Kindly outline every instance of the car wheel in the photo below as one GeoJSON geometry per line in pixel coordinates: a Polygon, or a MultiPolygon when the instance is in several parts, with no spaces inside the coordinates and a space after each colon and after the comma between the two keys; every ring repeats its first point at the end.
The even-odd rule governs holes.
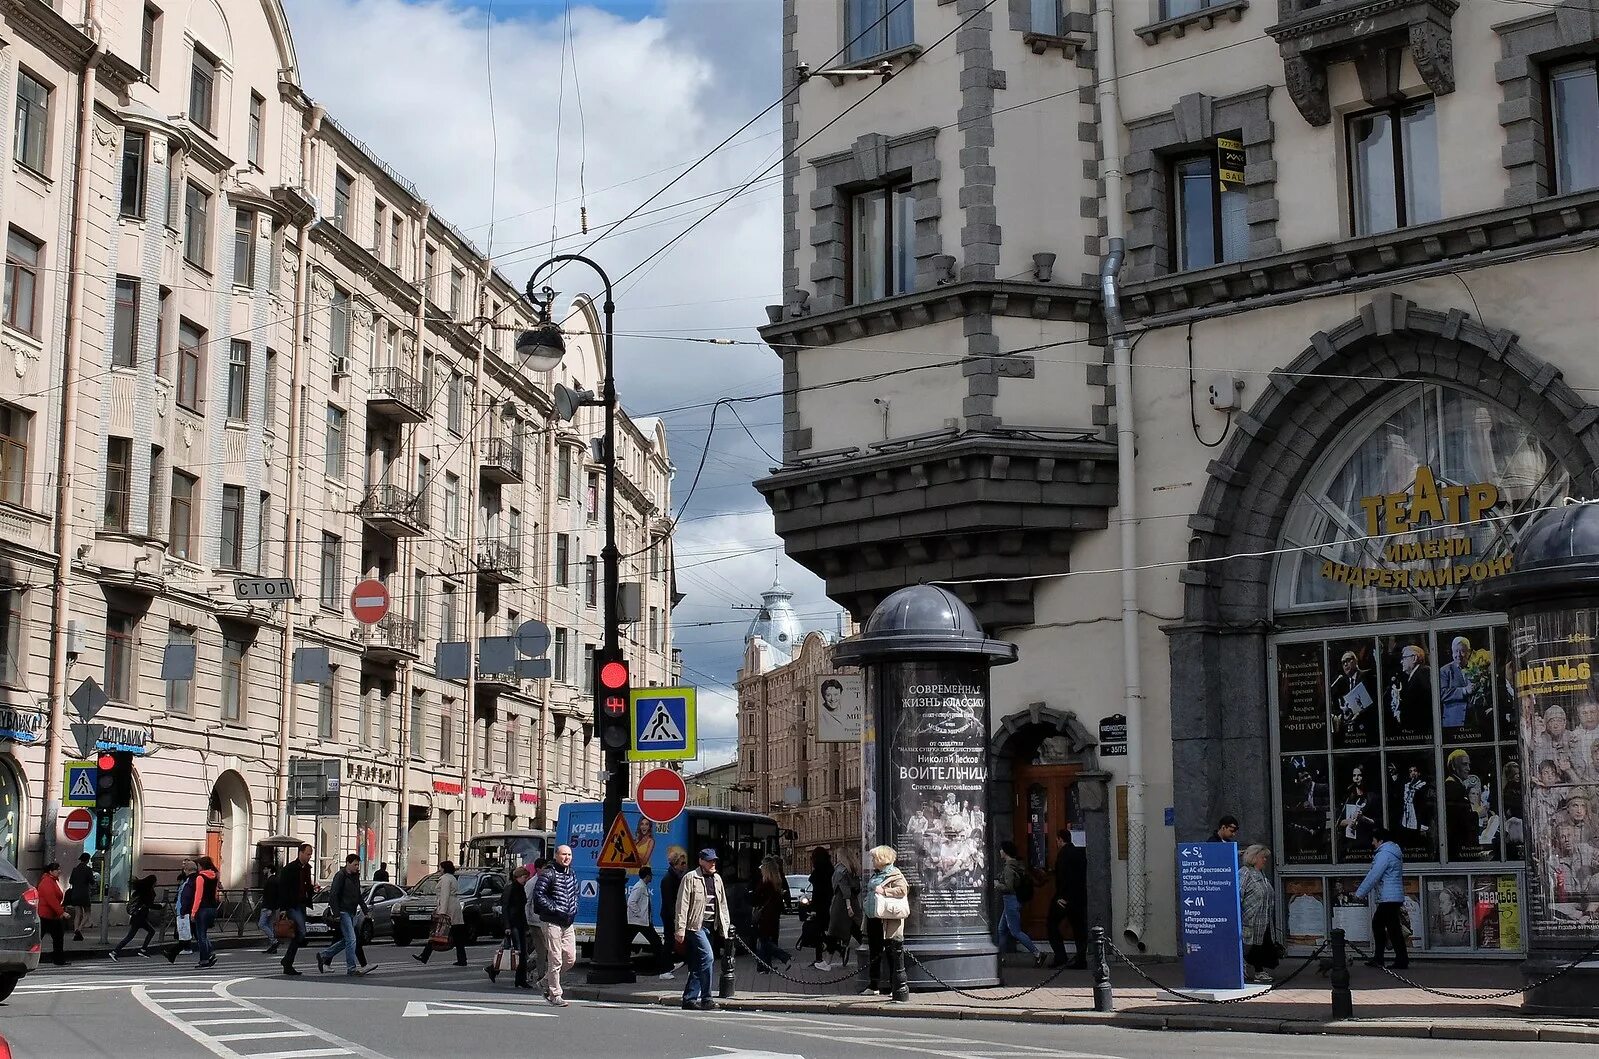
{"type": "Polygon", "coordinates": [[[22,976],[16,975],[0,976],[0,1001],[3,1001],[10,996],[22,976]]]}

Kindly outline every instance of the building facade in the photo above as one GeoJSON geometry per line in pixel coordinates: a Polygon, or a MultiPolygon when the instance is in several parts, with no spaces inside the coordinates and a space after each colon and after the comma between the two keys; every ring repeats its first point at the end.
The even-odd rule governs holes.
{"type": "MultiPolygon", "coordinates": [[[[283,833],[314,842],[323,875],[349,850],[414,881],[480,831],[552,827],[560,803],[599,796],[588,664],[603,635],[599,572],[603,472],[592,443],[604,429],[597,408],[562,423],[550,398],[553,384],[596,386],[600,374],[597,308],[579,296],[564,321],[569,351],[558,369],[540,374],[518,360],[513,339],[535,312],[478,247],[301,89],[290,29],[277,0],[202,0],[168,5],[6,0],[0,82],[17,100],[0,118],[13,161],[0,176],[0,219],[9,243],[2,354],[13,382],[1,399],[0,700],[8,726],[0,764],[0,854],[30,864],[49,851],[65,862],[78,853],[57,831],[62,762],[77,757],[67,696],[91,677],[106,693],[100,743],[136,754],[136,799],[104,846],[114,899],[130,871],[175,868],[180,857],[212,852],[230,889],[255,884],[256,842],[283,833]],[[301,759],[332,763],[335,815],[290,817],[289,774],[301,759]],[[504,640],[533,618],[549,627],[548,676],[527,679],[504,640]],[[367,625],[351,616],[351,589],[368,578],[386,586],[388,614],[367,625]],[[292,578],[297,596],[274,603],[236,598],[239,577],[292,578]],[[498,636],[497,650],[467,651],[466,680],[440,677],[439,644],[480,642],[498,636]]],[[[641,584],[642,616],[625,634],[636,683],[673,684],[669,455],[660,423],[621,417],[617,456],[622,581],[641,584]]]]}
{"type": "Polygon", "coordinates": [[[1086,834],[1097,921],[1163,952],[1176,951],[1175,842],[1203,838],[1222,812],[1241,817],[1243,839],[1270,844],[1291,944],[1312,946],[1334,925],[1365,930],[1352,895],[1379,824],[1397,830],[1406,849],[1412,931],[1423,952],[1512,955],[1554,910],[1530,906],[1521,848],[1529,828],[1562,828],[1599,772],[1599,715],[1525,722],[1526,742],[1548,749],[1549,779],[1516,753],[1520,714],[1504,617],[1472,608],[1473,587],[1508,570],[1518,529],[1532,512],[1591,493],[1599,447],[1599,372],[1589,354],[1599,279],[1599,16],[1585,0],[1276,0],[952,0],[784,3],[785,293],[763,332],[785,370],[784,467],[761,482],[788,550],[860,619],[896,587],[938,581],[963,594],[988,631],[1020,645],[1020,663],[994,671],[989,840],[1014,839],[1041,869],[1060,826],[1086,834]],[[1109,342],[1103,270],[1115,244],[1125,343],[1109,342]]]}

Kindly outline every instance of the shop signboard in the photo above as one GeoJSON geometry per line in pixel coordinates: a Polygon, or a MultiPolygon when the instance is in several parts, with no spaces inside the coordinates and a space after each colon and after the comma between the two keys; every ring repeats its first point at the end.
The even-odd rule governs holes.
{"type": "Polygon", "coordinates": [[[37,742],[44,727],[44,716],[42,712],[17,709],[13,707],[0,707],[0,741],[8,741],[26,745],[37,742]]]}
{"type": "Polygon", "coordinates": [[[1178,852],[1179,909],[1181,928],[1184,983],[1187,989],[1227,990],[1244,988],[1241,897],[1238,875],[1238,850],[1235,842],[1180,843],[1178,852]]]}

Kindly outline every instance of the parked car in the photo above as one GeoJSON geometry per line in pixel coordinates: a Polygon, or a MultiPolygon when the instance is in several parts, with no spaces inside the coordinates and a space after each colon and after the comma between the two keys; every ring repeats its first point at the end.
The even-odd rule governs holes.
{"type": "Polygon", "coordinates": [[[0,1000],[7,998],[24,975],[37,970],[40,961],[42,936],[37,908],[38,891],[10,861],[0,856],[0,1000]]]}
{"type": "MultiPolygon", "coordinates": [[[[504,923],[500,908],[501,897],[507,885],[507,876],[497,872],[461,870],[456,875],[458,893],[462,902],[464,923],[470,938],[501,935],[504,931],[504,923]]],[[[429,935],[437,900],[441,873],[435,872],[421,880],[402,897],[389,904],[392,923],[391,933],[395,944],[403,946],[429,935]]]]}
{"type": "MultiPolygon", "coordinates": [[[[365,897],[368,913],[357,917],[357,934],[363,944],[369,944],[377,933],[389,934],[392,930],[392,914],[394,904],[405,895],[405,890],[397,885],[385,882],[373,882],[366,885],[365,897]]],[[[324,886],[317,890],[307,908],[307,935],[332,935],[338,931],[328,914],[328,905],[331,895],[329,886],[324,886]]]]}
{"type": "Polygon", "coordinates": [[[812,896],[812,886],[808,876],[799,874],[790,874],[786,876],[787,886],[787,895],[785,911],[789,914],[796,915],[803,919],[809,915],[812,896]]]}

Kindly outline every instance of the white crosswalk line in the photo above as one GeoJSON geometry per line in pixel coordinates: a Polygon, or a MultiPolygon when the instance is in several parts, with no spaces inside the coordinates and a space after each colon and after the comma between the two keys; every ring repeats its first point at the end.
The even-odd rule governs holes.
{"type": "Polygon", "coordinates": [[[234,1025],[247,1024],[269,1024],[276,1023],[276,1019],[268,1017],[258,1017],[253,1015],[243,1017],[191,1020],[188,1024],[195,1027],[234,1025]]]}
{"type": "MultiPolygon", "coordinates": [[[[302,1038],[308,1035],[294,1029],[286,1031],[250,1031],[211,1036],[213,1040],[220,1043],[225,1043],[237,1041],[249,1041],[273,1039],[302,1038]]],[[[347,1054],[341,1050],[341,1054],[347,1054]]]]}
{"type": "Polygon", "coordinates": [[[310,1049],[306,1050],[285,1051],[266,1053],[251,1053],[247,1059],[310,1059],[314,1057],[349,1055],[349,1052],[341,1049],[310,1049]]]}

